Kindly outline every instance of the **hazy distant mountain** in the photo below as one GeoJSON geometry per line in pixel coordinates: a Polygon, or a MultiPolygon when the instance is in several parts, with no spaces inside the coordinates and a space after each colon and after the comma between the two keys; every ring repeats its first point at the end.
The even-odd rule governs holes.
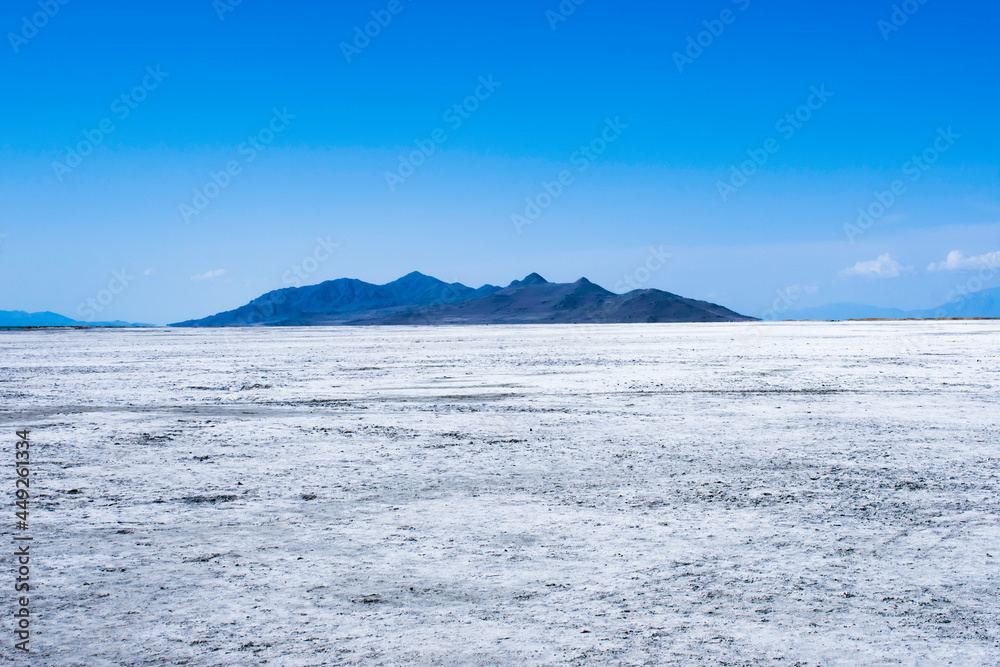
{"type": "Polygon", "coordinates": [[[928,317],[1000,317],[1000,287],[980,291],[953,299],[952,301],[937,308],[926,311],[928,317]]]}
{"type": "Polygon", "coordinates": [[[85,322],[77,321],[49,311],[32,313],[21,311],[0,311],[0,328],[51,327],[62,327],[66,326],[79,327],[127,327],[150,326],[119,321],[109,322],[85,322]]]}
{"type": "Polygon", "coordinates": [[[55,313],[46,311],[42,312],[30,313],[23,311],[0,311],[0,327],[32,327],[55,326],[72,326],[78,323],[71,319],[55,313]]]}
{"type": "Polygon", "coordinates": [[[899,309],[881,307],[851,303],[837,303],[820,306],[795,310],[781,316],[777,319],[810,320],[840,320],[878,318],[892,319],[914,317],[899,309]]]}
{"type": "Polygon", "coordinates": [[[571,284],[550,283],[535,273],[504,288],[488,285],[475,289],[456,283],[450,284],[414,271],[393,282],[379,286],[352,279],[339,279],[308,287],[283,289],[268,293],[240,308],[202,319],[178,323],[171,326],[322,325],[486,324],[636,322],[700,322],[745,321],[752,319],[715,304],[685,298],[659,290],[645,289],[617,295],[583,278],[571,284]]]}
{"type": "Polygon", "coordinates": [[[954,298],[949,302],[934,308],[919,310],[905,311],[898,309],[847,303],[832,304],[788,312],[787,319],[799,320],[805,319],[836,320],[876,318],[894,319],[907,318],[928,318],[951,317],[961,318],[988,317],[1000,318],[1000,288],[993,288],[954,298]]]}

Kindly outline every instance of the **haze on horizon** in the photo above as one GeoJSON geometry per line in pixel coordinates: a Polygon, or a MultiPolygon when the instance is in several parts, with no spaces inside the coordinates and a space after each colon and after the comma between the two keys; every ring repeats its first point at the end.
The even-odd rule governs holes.
{"type": "Polygon", "coordinates": [[[381,0],[317,7],[305,2],[202,0],[159,5],[15,0],[0,8],[4,41],[0,81],[9,95],[0,113],[0,266],[5,310],[52,311],[83,320],[82,306],[106,289],[115,296],[93,319],[165,323],[233,309],[270,290],[346,277],[384,284],[413,270],[468,285],[505,284],[535,271],[558,283],[585,277],[609,288],[631,281],[758,316],[779,301],[789,310],[843,301],[909,309],[937,307],[959,288],[1000,286],[1000,189],[996,34],[1000,7],[966,0],[889,2],[689,1],[651,8],[642,3],[561,2],[480,4],[381,0]],[[656,253],[670,258],[656,271],[641,270],[656,253]]]}

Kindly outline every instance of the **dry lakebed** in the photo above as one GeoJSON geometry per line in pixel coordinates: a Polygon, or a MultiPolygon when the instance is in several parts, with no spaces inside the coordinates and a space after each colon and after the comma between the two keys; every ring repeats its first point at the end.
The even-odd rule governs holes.
{"type": "Polygon", "coordinates": [[[912,322],[0,331],[0,416],[11,461],[17,429],[31,429],[32,647],[30,661],[13,649],[13,500],[3,523],[5,590],[0,658],[18,664],[87,667],[157,665],[1000,665],[1000,425],[1000,321],[912,322]]]}

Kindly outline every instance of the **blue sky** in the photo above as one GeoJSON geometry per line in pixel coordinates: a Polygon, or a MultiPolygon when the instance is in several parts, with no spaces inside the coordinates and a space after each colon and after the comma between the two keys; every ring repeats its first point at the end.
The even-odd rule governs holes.
{"type": "Polygon", "coordinates": [[[997,129],[1000,7],[993,3],[933,0],[922,2],[727,0],[670,3],[574,1],[482,3],[412,0],[333,3],[209,0],[149,3],[10,0],[0,10],[0,84],[6,95],[0,110],[0,309],[51,310],[73,317],[166,323],[235,307],[268,290],[346,276],[382,283],[414,270],[473,285],[506,283],[535,270],[550,280],[571,281],[583,275],[610,288],[627,279],[760,315],[783,293],[794,308],[843,301],[912,308],[936,306],[1000,248],[1000,133],[997,129]],[[650,248],[671,257],[661,270],[645,275],[650,248]],[[929,270],[956,250],[967,260],[929,270]],[[878,214],[858,227],[859,208],[878,214]]]}

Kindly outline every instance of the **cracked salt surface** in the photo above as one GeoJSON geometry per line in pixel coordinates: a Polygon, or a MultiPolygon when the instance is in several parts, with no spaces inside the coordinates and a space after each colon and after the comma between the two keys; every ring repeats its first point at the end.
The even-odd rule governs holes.
{"type": "MultiPolygon", "coordinates": [[[[46,331],[0,332],[0,419],[5,429],[33,428],[33,665],[834,665],[995,665],[1000,663],[1000,534],[998,527],[1000,324],[992,322],[908,322],[311,329],[46,331]]],[[[5,595],[0,656],[28,664],[13,654],[10,591],[5,595]]]]}

